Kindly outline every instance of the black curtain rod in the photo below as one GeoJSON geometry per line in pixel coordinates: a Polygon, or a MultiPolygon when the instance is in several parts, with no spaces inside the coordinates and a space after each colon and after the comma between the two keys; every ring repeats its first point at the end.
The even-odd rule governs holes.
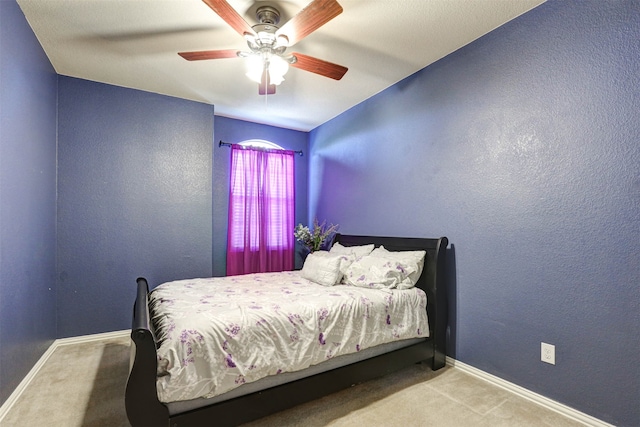
{"type": "MultiPolygon", "coordinates": [[[[222,146],[230,147],[234,144],[223,142],[221,139],[219,142],[219,147],[224,147],[222,146]]],[[[299,150],[293,152],[301,156],[303,156],[303,151],[299,150]]]]}

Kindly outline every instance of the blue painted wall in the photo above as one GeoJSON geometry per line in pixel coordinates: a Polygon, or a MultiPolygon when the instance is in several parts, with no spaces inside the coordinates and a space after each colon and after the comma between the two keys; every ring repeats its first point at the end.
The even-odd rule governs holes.
{"type": "Polygon", "coordinates": [[[129,328],[134,277],[145,274],[155,283],[189,275],[223,275],[226,216],[228,149],[217,148],[217,140],[270,139],[288,148],[306,150],[302,168],[309,162],[309,197],[306,211],[306,175],[300,167],[298,223],[316,216],[340,224],[342,232],[430,236],[447,235],[455,248],[457,291],[454,296],[450,354],[460,360],[622,427],[640,424],[637,339],[639,332],[640,158],[638,103],[640,13],[637,1],[601,1],[549,2],[376,96],[308,134],[218,117],[214,119],[212,106],[68,78],[59,78],[59,123],[56,119],[56,76],[15,2],[0,0],[0,403],[6,398],[54,338],[129,328]],[[56,282],[56,125],[59,129],[58,277],[56,282]],[[557,366],[539,362],[540,340],[556,344],[557,366]]]}
{"type": "Polygon", "coordinates": [[[212,174],[213,106],[155,94],[66,77],[59,77],[58,164],[58,337],[68,337],[130,328],[132,302],[135,297],[135,279],[139,276],[147,277],[152,287],[164,281],[197,276],[212,276],[212,197],[211,178],[212,174]]]}
{"type": "MultiPolygon", "coordinates": [[[[287,149],[296,151],[301,150],[305,154],[301,157],[296,157],[295,165],[296,171],[296,223],[307,223],[308,202],[307,197],[308,157],[308,133],[223,117],[215,116],[215,140],[213,178],[214,213],[213,218],[213,251],[214,255],[213,270],[215,276],[223,276],[226,272],[226,252],[228,221],[228,200],[230,169],[230,151],[228,147],[218,147],[218,142],[238,143],[250,139],[261,139],[271,141],[287,149]]],[[[300,254],[297,254],[296,264],[301,268],[300,254]]]]}
{"type": "Polygon", "coordinates": [[[457,359],[616,425],[640,426],[640,381],[638,365],[640,326],[640,159],[640,8],[637,0],[550,1],[328,122],[311,132],[309,213],[340,224],[345,233],[420,236],[447,235],[455,248],[457,294],[451,303],[454,309],[451,355],[457,359]],[[556,345],[556,366],[540,363],[540,342],[556,345]]]}
{"type": "Polygon", "coordinates": [[[55,235],[56,195],[56,112],[57,76],[15,1],[0,1],[0,404],[2,404],[56,337],[55,235]]]}

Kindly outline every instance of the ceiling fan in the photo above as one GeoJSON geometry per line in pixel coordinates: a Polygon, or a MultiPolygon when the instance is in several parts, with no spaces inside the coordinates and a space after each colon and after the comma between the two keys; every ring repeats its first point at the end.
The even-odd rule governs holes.
{"type": "Polygon", "coordinates": [[[246,52],[232,49],[185,52],[178,52],[180,56],[189,61],[240,57],[247,58],[250,62],[249,78],[259,83],[259,95],[275,94],[275,86],[281,83],[289,65],[293,67],[337,80],[341,79],[349,68],[300,53],[285,54],[286,49],[295,44],[344,11],[336,0],[314,0],[281,27],[278,27],[280,12],[276,7],[268,5],[261,6],[256,9],[258,24],[251,26],[241,16],[226,0],[202,0],[206,4],[237,32],[244,37],[250,50],[246,52]]]}

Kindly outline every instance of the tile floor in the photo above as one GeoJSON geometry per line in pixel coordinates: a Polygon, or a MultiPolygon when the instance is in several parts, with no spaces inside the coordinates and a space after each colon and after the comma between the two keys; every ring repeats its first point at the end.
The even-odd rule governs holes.
{"type": "MultiPolygon", "coordinates": [[[[434,373],[425,365],[419,364],[379,379],[360,384],[345,390],[247,424],[243,427],[314,427],[333,426],[338,427],[393,426],[412,427],[435,426],[439,427],[488,426],[532,426],[575,427],[583,424],[522,398],[453,367],[447,367],[434,373]]],[[[129,361],[129,338],[123,337],[58,347],[36,377],[0,423],[4,427],[76,426],[99,427],[128,426],[123,400],[129,361]]]]}

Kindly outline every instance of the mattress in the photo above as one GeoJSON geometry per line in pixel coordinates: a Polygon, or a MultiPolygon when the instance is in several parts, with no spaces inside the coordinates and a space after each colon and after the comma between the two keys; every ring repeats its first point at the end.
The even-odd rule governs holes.
{"type": "Polygon", "coordinates": [[[426,313],[426,295],[418,288],[403,290],[375,289],[344,285],[326,287],[301,278],[299,271],[174,281],[160,285],[150,293],[150,312],[158,343],[158,374],[157,387],[159,400],[166,403],[214,397],[267,377],[300,371],[347,354],[354,354],[387,343],[427,337],[429,329],[426,313]]]}

